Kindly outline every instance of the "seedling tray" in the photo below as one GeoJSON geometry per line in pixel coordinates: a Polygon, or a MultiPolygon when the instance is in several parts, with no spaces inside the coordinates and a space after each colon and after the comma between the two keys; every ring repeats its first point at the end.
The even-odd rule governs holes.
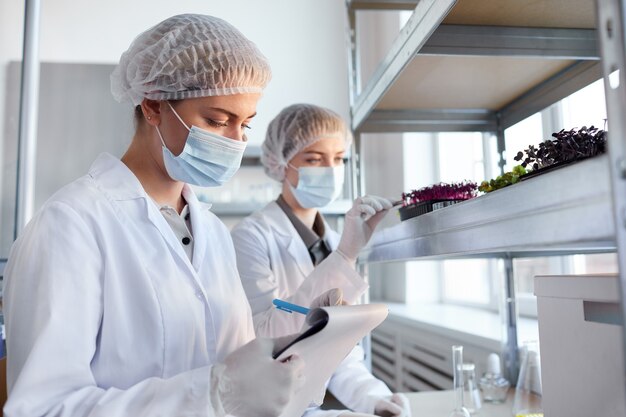
{"type": "Polygon", "coordinates": [[[400,208],[399,210],[401,221],[404,221],[439,209],[465,201],[466,200],[433,200],[408,205],[400,208]]]}

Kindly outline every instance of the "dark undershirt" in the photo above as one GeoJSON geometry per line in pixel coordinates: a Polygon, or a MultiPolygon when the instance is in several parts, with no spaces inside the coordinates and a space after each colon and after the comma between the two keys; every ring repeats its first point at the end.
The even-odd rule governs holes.
{"type": "Polygon", "coordinates": [[[317,212],[312,229],[310,229],[297,217],[281,195],[280,195],[276,201],[279,206],[287,216],[303,241],[308,251],[314,266],[316,266],[329,256],[331,252],[330,247],[325,240],[325,227],[324,220],[321,214],[317,212]]]}

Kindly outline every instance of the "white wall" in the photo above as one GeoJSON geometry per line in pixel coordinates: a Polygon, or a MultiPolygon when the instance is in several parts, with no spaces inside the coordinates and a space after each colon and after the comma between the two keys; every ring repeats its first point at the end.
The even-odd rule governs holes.
{"type": "MultiPolygon", "coordinates": [[[[199,0],[135,0],[130,2],[121,0],[97,1],[47,0],[41,2],[41,60],[49,62],[100,63],[115,63],[137,34],[171,15],[182,13],[201,13],[215,15],[230,22],[256,43],[272,64],[274,76],[259,107],[253,130],[249,136],[252,142],[261,142],[266,124],[283,107],[298,101],[311,102],[332,108],[344,116],[348,116],[347,69],[345,46],[345,14],[343,2],[335,0],[266,0],[262,1],[246,0],[213,1],[199,0]]],[[[23,17],[23,1],[12,0],[0,2],[0,67],[2,71],[9,60],[20,60],[23,17]]]]}

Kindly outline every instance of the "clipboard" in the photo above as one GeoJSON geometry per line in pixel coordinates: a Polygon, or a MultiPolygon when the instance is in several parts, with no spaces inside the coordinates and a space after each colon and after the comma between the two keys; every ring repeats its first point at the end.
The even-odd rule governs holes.
{"type": "Polygon", "coordinates": [[[320,395],[324,394],[326,381],[331,377],[335,370],[341,362],[361,339],[384,321],[388,314],[388,307],[383,304],[366,304],[359,305],[324,307],[312,309],[307,315],[305,321],[309,327],[279,351],[272,356],[277,360],[286,360],[289,356],[296,354],[304,360],[305,384],[286,407],[280,417],[288,417],[301,416],[312,403],[321,403],[320,395]]]}

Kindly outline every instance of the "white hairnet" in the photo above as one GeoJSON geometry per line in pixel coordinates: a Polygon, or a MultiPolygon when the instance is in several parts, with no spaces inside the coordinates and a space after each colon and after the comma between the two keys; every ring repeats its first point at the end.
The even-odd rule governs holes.
{"type": "Polygon", "coordinates": [[[276,180],[282,182],[285,177],[285,172],[288,162],[298,153],[320,139],[333,136],[343,138],[348,148],[352,140],[352,136],[341,116],[330,110],[319,106],[308,104],[294,104],[282,110],[269,124],[265,139],[262,145],[261,161],[267,175],[276,180]]]}
{"type": "Polygon", "coordinates": [[[233,26],[224,20],[212,16],[193,14],[184,14],[171,17],[142,33],[134,40],[127,51],[122,54],[120,61],[111,76],[111,87],[113,95],[117,101],[130,101],[135,105],[140,104],[144,98],[159,100],[168,100],[247,93],[260,93],[271,79],[271,70],[268,62],[255,45],[233,26]]]}

